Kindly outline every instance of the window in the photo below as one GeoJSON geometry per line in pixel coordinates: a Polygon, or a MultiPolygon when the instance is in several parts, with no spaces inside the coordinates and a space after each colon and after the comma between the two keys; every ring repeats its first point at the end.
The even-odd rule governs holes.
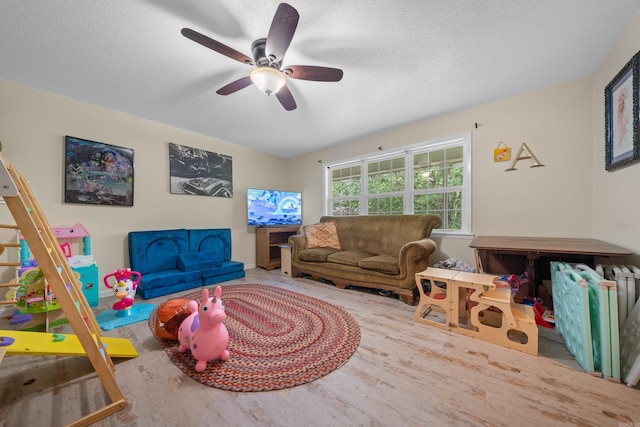
{"type": "Polygon", "coordinates": [[[361,167],[358,163],[353,165],[337,168],[330,170],[331,180],[331,211],[334,215],[339,216],[360,215],[360,210],[359,206],[361,191],[361,167]]]}
{"type": "Polygon", "coordinates": [[[442,228],[433,232],[437,234],[468,234],[472,231],[470,226],[471,198],[471,139],[470,134],[459,136],[398,149],[397,151],[329,164],[325,170],[326,196],[326,214],[337,216],[364,215],[431,214],[441,216],[443,223],[442,228]]]}

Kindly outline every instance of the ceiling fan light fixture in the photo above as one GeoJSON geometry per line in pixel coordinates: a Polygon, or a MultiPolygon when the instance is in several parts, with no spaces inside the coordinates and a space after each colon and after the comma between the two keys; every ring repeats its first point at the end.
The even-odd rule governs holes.
{"type": "Polygon", "coordinates": [[[264,67],[259,67],[253,70],[250,75],[250,78],[252,82],[259,90],[267,95],[271,95],[276,93],[285,85],[286,79],[285,75],[280,71],[271,67],[266,66],[264,67]]]}

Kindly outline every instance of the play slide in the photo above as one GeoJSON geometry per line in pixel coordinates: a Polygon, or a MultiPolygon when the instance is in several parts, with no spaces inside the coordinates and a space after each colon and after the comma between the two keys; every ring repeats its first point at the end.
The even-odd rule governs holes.
{"type": "MultiPolygon", "coordinates": [[[[85,351],[76,335],[38,332],[31,332],[7,330],[0,330],[0,337],[6,337],[2,341],[3,348],[6,349],[7,355],[17,354],[22,355],[46,355],[69,356],[86,356],[85,351]]],[[[110,357],[135,358],[138,354],[130,340],[125,338],[120,338],[102,337],[103,342],[110,357]]]]}

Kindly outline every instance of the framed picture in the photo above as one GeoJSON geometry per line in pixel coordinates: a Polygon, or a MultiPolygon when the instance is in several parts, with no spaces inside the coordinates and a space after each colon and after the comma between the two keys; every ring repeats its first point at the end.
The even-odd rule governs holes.
{"type": "Polygon", "coordinates": [[[605,89],[605,170],[612,171],[633,164],[640,161],[639,122],[639,87],[638,83],[640,51],[623,67],[605,89]]]}
{"type": "Polygon", "coordinates": [[[134,151],[130,149],[74,137],[66,135],[65,142],[65,190],[64,199],[65,203],[74,203],[100,205],[133,206],[134,186],[134,151]]]}
{"type": "Polygon", "coordinates": [[[186,194],[219,197],[233,197],[232,174],[232,157],[178,144],[169,143],[170,175],[170,192],[174,194],[186,194]]]}

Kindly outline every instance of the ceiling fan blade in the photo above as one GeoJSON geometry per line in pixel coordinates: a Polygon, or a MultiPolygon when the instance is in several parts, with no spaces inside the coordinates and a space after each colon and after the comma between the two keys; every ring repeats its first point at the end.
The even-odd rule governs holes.
{"type": "Polygon", "coordinates": [[[291,111],[297,108],[297,106],[292,94],[285,84],[275,95],[282,105],[287,111],[291,111]]]}
{"type": "Polygon", "coordinates": [[[275,13],[267,38],[265,49],[266,55],[274,57],[270,60],[280,63],[282,60],[290,44],[298,24],[299,19],[299,15],[296,9],[286,3],[281,3],[275,13]]]}
{"type": "Polygon", "coordinates": [[[219,95],[228,95],[238,91],[252,84],[250,77],[246,76],[232,82],[221,88],[216,91],[219,95]]]}
{"type": "Polygon", "coordinates": [[[189,28],[183,28],[181,31],[182,35],[206,47],[240,62],[253,65],[253,59],[223,44],[189,28]]]}
{"type": "Polygon", "coordinates": [[[306,66],[295,65],[291,66],[288,66],[283,69],[284,74],[288,77],[296,79],[316,81],[335,82],[340,81],[343,76],[343,71],[340,69],[316,66],[306,66]]]}

